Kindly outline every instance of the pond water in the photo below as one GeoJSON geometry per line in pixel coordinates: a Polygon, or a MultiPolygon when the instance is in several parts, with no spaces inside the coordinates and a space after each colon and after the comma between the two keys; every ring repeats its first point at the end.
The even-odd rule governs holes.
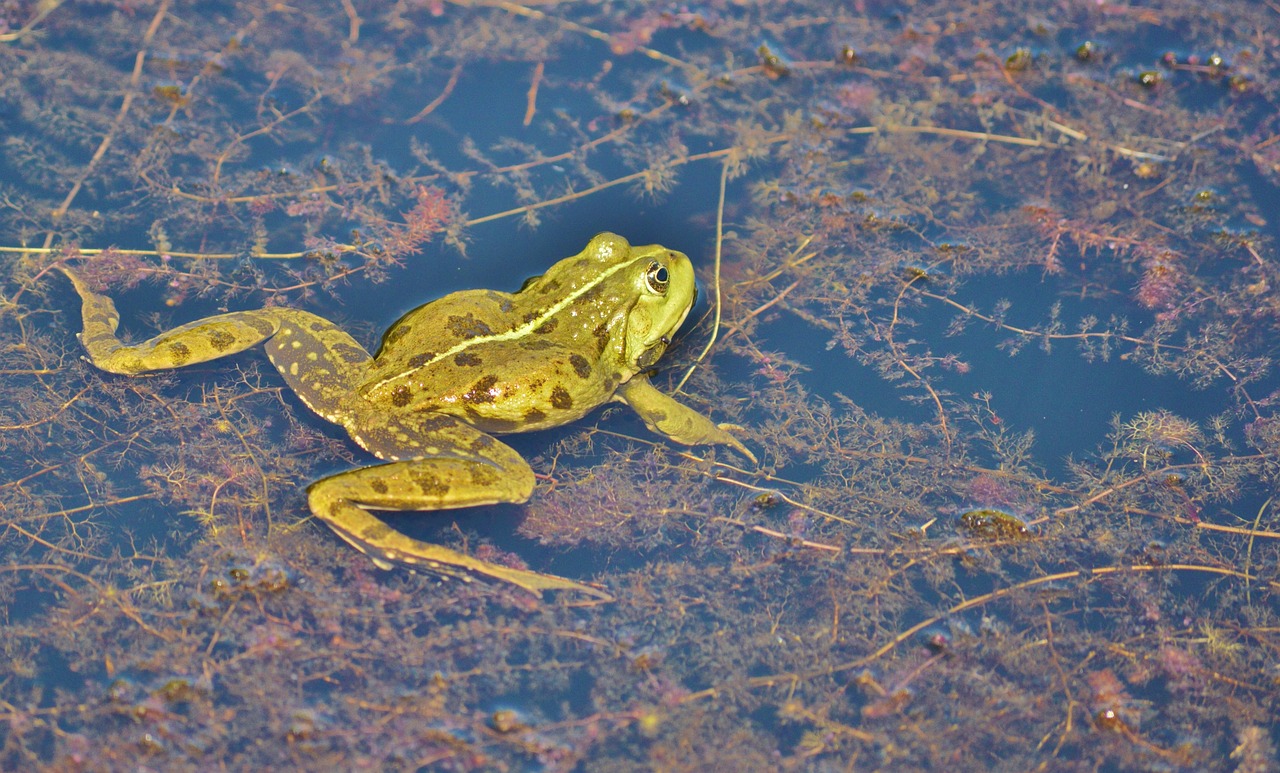
{"type": "Polygon", "coordinates": [[[488,2],[198,3],[16,2],[0,7],[0,293],[0,505],[4,611],[0,765],[7,769],[765,770],[928,769],[1272,770],[1280,741],[1280,563],[1278,379],[1280,139],[1276,4],[1163,2],[1158,9],[1106,3],[528,3],[488,2]],[[528,503],[380,516],[398,532],[490,562],[584,584],[539,595],[509,584],[380,569],[310,515],[305,487],[331,474],[379,462],[296,398],[258,348],[189,367],[129,377],[101,372],[82,357],[79,301],[61,266],[117,302],[126,341],[225,311],[290,306],[331,319],[372,352],[400,315],[446,293],[475,287],[512,292],[604,231],[687,253],[698,271],[698,303],[649,378],[662,391],[732,429],[759,463],[724,446],[676,445],[617,403],[561,428],[504,436],[539,478],[528,503]]]}

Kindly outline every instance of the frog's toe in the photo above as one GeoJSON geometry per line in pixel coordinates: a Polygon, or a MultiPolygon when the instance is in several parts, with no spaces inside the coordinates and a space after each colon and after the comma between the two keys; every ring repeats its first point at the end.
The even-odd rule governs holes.
{"type": "Polygon", "coordinates": [[[543,591],[569,591],[605,601],[614,601],[613,596],[599,588],[555,575],[504,566],[485,561],[435,545],[421,543],[421,550],[397,555],[389,562],[370,554],[375,564],[388,569],[397,564],[415,573],[432,575],[442,580],[454,579],[469,583],[476,579],[507,583],[520,588],[540,598],[543,591]]]}
{"type": "Polygon", "coordinates": [[[759,464],[757,457],[752,453],[750,449],[734,436],[731,432],[745,432],[746,428],[740,425],[729,423],[719,423],[716,427],[722,431],[723,437],[717,441],[721,444],[726,445],[734,449],[747,458],[755,465],[759,464]]]}

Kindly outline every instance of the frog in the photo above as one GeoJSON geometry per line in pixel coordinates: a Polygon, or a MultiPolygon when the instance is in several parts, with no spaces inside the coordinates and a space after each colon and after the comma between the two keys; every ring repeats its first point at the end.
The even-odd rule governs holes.
{"type": "Polygon", "coordinates": [[[116,336],[121,318],[111,298],[95,290],[68,264],[59,265],[81,299],[82,331],[77,335],[90,363],[106,373],[131,376],[186,367],[237,354],[260,344],[288,387],[313,414],[344,429],[356,444],[381,462],[342,471],[316,481],[305,490],[310,513],[383,569],[399,566],[445,578],[504,582],[533,593],[569,590],[609,599],[607,591],[563,577],[501,565],[399,533],[375,514],[382,511],[436,511],[529,500],[536,476],[526,459],[495,436],[557,427],[577,421],[607,402],[624,403],[655,433],[680,445],[724,445],[755,463],[754,454],[733,434],[742,427],[714,421],[654,387],[650,377],[696,300],[695,270],[687,254],[658,245],[633,246],[623,237],[607,231],[593,236],[581,252],[561,260],[514,292],[481,289],[457,291],[414,308],[389,327],[374,354],[335,323],[305,310],[286,307],[233,311],[192,321],[132,345],[116,336]]]}

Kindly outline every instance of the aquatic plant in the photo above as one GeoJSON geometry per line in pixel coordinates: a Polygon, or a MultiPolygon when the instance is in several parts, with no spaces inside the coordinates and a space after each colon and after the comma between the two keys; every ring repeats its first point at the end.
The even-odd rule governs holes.
{"type": "Polygon", "coordinates": [[[19,769],[377,768],[381,769],[950,768],[989,758],[1015,769],[1267,769],[1275,766],[1280,538],[1273,496],[1280,474],[1274,342],[1280,317],[1274,219],[1280,140],[1273,4],[1164,2],[1156,6],[916,3],[904,8],[809,2],[672,5],[442,1],[199,4],[149,0],[125,3],[14,2],[0,7],[0,384],[0,501],[4,676],[0,681],[0,767],[19,769]],[[369,460],[309,416],[255,356],[195,372],[122,380],[81,362],[73,294],[51,266],[64,260],[119,297],[134,336],[227,308],[289,303],[341,318],[370,346],[382,321],[457,282],[507,289],[605,227],[689,251],[712,304],[663,361],[656,382],[745,429],[761,467],[659,443],[620,413],[607,411],[561,433],[518,440],[543,480],[530,505],[400,524],[470,552],[604,584],[618,600],[608,604],[379,571],[305,518],[304,484],[335,467],[369,460]]]}

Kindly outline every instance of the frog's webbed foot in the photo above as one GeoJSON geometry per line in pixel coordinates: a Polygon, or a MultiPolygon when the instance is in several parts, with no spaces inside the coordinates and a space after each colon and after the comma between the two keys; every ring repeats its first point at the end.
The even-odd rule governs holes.
{"type": "Polygon", "coordinates": [[[755,463],[759,463],[754,454],[729,431],[742,428],[732,424],[718,424],[653,387],[645,377],[635,377],[618,388],[615,397],[630,406],[652,431],[684,445],[727,445],[755,463]]]}
{"type": "Polygon", "coordinates": [[[469,581],[476,578],[496,580],[513,584],[538,595],[545,590],[570,590],[605,599],[612,598],[599,589],[561,577],[492,564],[457,551],[416,540],[397,532],[370,512],[374,510],[438,510],[528,500],[535,483],[532,470],[512,448],[451,417],[439,415],[365,417],[350,429],[355,440],[367,450],[393,463],[351,470],[317,482],[308,489],[311,511],[349,543],[371,557],[382,569],[398,564],[414,570],[469,581]]]}

